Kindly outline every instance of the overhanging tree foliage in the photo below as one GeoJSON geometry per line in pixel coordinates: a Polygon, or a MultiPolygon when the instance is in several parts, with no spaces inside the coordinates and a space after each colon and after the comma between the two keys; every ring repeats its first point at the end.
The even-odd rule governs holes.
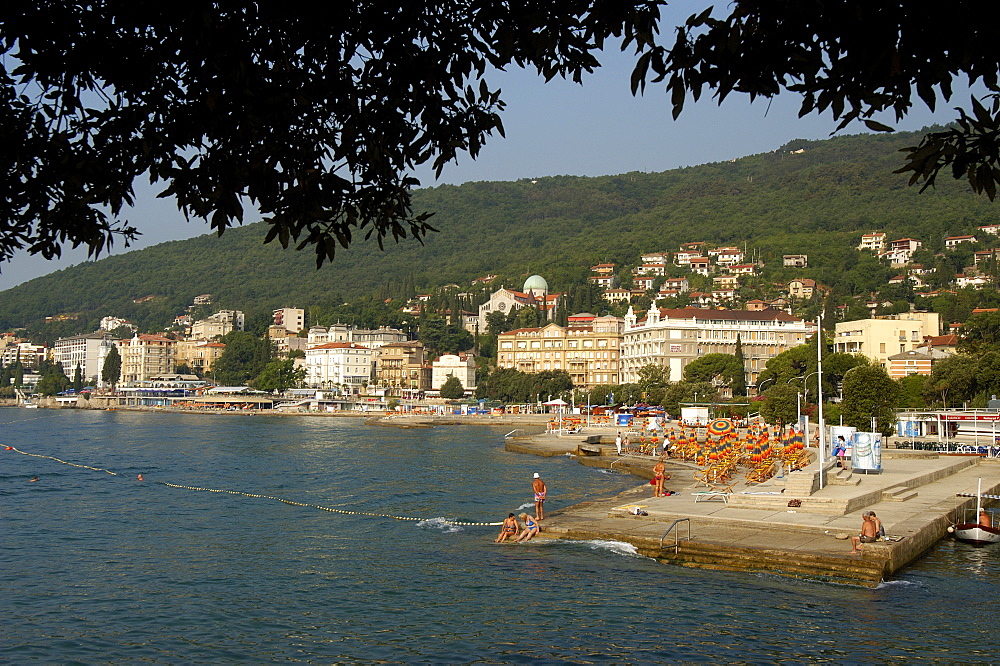
{"type": "Polygon", "coordinates": [[[133,182],[142,177],[160,185],[186,215],[206,219],[219,234],[244,219],[247,204],[256,207],[270,226],[265,240],[314,250],[320,265],[361,234],[378,240],[425,236],[431,215],[411,208],[412,168],[428,163],[438,170],[464,152],[474,158],[492,132],[502,133],[500,94],[484,78],[489,67],[530,66],[548,80],[558,75],[578,80],[599,65],[597,53],[612,36],[637,55],[633,91],[664,81],[677,116],[688,99],[711,89],[720,101],[736,91],[767,98],[786,90],[803,95],[802,113],[828,111],[844,125],[859,118],[875,129],[888,129],[871,118],[883,110],[905,117],[916,95],[930,107],[950,99],[956,78],[983,84],[990,94],[961,113],[957,127],[928,136],[903,168],[928,185],[944,167],[993,198],[998,179],[997,5],[957,0],[944,9],[928,2],[847,0],[833,5],[819,0],[733,1],[721,18],[706,10],[679,26],[673,46],[660,44],[663,0],[568,0],[504,3],[483,1],[366,3],[339,6],[336,21],[324,21],[306,4],[209,2],[171,6],[108,0],[86,3],[33,3],[22,0],[3,4],[0,15],[0,113],[5,191],[0,200],[0,261],[23,249],[52,259],[66,243],[100,253],[116,239],[132,240],[137,231],[119,215],[134,199],[133,182]]]}

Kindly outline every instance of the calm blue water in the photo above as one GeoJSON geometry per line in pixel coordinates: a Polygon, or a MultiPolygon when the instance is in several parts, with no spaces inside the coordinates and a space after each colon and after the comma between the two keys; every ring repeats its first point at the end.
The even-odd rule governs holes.
{"type": "Polygon", "coordinates": [[[352,661],[538,663],[724,661],[992,661],[998,652],[994,619],[1000,552],[945,542],[899,578],[871,591],[763,576],[702,571],[659,565],[614,544],[561,542],[496,547],[494,527],[450,527],[439,519],[421,523],[333,513],[238,495],[170,489],[157,481],[275,496],[351,511],[470,521],[495,521],[530,501],[530,473],[538,470],[550,485],[550,510],[638,484],[637,480],[579,466],[569,458],[538,458],[503,452],[501,430],[471,427],[406,430],[366,427],[358,420],[315,417],[212,416],[0,409],[0,662],[116,663],[146,661],[172,663],[300,661],[326,663],[352,661]],[[2,444],[122,473],[114,476],[2,450],[2,444]]]}

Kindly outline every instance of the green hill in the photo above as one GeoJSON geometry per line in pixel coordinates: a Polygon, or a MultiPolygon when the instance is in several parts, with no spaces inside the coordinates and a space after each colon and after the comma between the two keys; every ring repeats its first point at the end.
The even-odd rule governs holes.
{"type": "Polygon", "coordinates": [[[91,328],[102,315],[124,316],[146,327],[166,326],[198,293],[213,293],[214,306],[266,312],[276,307],[332,305],[406,279],[419,290],[453,282],[464,285],[489,272],[515,279],[526,273],[542,273],[556,291],[584,282],[592,264],[603,261],[635,266],[642,251],[675,250],[681,242],[698,240],[746,246],[766,261],[790,254],[809,254],[808,276],[852,294],[868,288],[852,270],[860,262],[854,248],[863,232],[883,229],[891,237],[919,237],[930,250],[941,248],[945,236],[972,232],[997,218],[994,204],[971,193],[966,183],[940,179],[937,188],[921,194],[892,171],[902,163],[900,148],[918,143],[920,134],[904,133],[892,135],[856,135],[820,141],[795,141],[773,152],[661,173],[638,173],[592,178],[564,176],[512,182],[481,182],[429,188],[414,193],[414,209],[436,211],[431,223],[440,230],[422,245],[409,239],[380,252],[376,243],[357,240],[331,264],[316,270],[312,253],[283,250],[277,244],[263,245],[263,223],[230,230],[221,238],[211,235],[168,243],[68,268],[4,291],[0,297],[0,329],[22,326],[59,313],[79,313],[79,330],[91,328]]]}

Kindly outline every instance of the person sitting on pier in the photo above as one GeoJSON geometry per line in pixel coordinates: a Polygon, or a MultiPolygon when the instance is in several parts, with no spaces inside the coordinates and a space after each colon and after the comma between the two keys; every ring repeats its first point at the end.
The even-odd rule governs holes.
{"type": "Polygon", "coordinates": [[[497,543],[505,542],[507,539],[516,535],[519,529],[519,525],[514,513],[510,513],[508,517],[503,521],[500,533],[495,541],[497,543]]]}
{"type": "Polygon", "coordinates": [[[520,516],[521,521],[524,525],[524,529],[521,534],[517,537],[516,541],[519,542],[529,540],[540,532],[540,527],[534,517],[522,512],[520,516]]]}
{"type": "Polygon", "coordinates": [[[849,554],[857,554],[861,552],[862,544],[877,541],[877,533],[875,523],[871,516],[870,512],[863,513],[863,522],[860,536],[851,536],[852,550],[849,554]]]}

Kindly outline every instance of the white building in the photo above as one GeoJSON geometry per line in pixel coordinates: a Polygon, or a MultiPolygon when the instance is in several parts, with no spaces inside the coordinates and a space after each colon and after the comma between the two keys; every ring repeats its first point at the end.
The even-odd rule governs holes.
{"type": "Polygon", "coordinates": [[[242,311],[222,310],[205,319],[195,322],[191,328],[191,336],[200,339],[210,339],[223,336],[235,330],[243,331],[245,324],[245,316],[242,311]]]}
{"type": "Polygon", "coordinates": [[[304,310],[296,308],[281,308],[273,311],[273,321],[275,326],[281,326],[287,331],[294,334],[304,328],[304,310]]]}
{"type": "Polygon", "coordinates": [[[127,320],[117,317],[111,316],[107,316],[102,318],[99,325],[99,330],[109,331],[113,331],[117,328],[122,327],[127,327],[133,331],[137,330],[137,327],[127,320]]]}
{"type": "Polygon", "coordinates": [[[734,353],[737,337],[739,337],[746,364],[748,384],[755,384],[758,375],[768,360],[793,347],[803,344],[814,329],[814,325],[781,311],[768,309],[759,311],[703,309],[699,308],[661,309],[651,307],[644,320],[639,320],[631,308],[626,315],[621,350],[622,383],[637,382],[640,368],[650,364],[670,368],[670,381],[681,381],[685,365],[709,353],[734,353]]]}
{"type": "Polygon", "coordinates": [[[457,355],[447,354],[441,356],[432,362],[432,373],[431,390],[438,391],[450,377],[455,376],[460,382],[468,394],[476,389],[475,365],[475,357],[469,354],[461,354],[457,355]]]}
{"type": "Polygon", "coordinates": [[[308,347],[306,351],[306,382],[308,386],[316,388],[325,388],[342,387],[346,392],[359,393],[362,386],[370,382],[374,368],[375,352],[367,347],[351,342],[328,342],[308,347]]]}
{"type": "Polygon", "coordinates": [[[105,359],[110,350],[115,344],[114,340],[106,333],[91,333],[57,339],[53,348],[53,360],[62,366],[63,374],[70,379],[74,378],[76,368],[79,364],[85,382],[100,382],[105,359]]]}

